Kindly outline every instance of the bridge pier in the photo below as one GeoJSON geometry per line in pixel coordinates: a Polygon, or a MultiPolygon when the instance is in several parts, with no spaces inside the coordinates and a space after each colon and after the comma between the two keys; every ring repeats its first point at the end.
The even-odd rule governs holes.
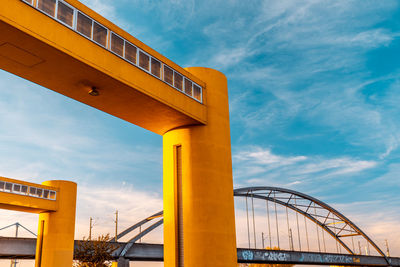
{"type": "Polygon", "coordinates": [[[207,84],[204,100],[207,107],[207,125],[201,125],[180,127],[169,131],[163,135],[164,199],[164,267],[195,267],[199,266],[232,267],[237,265],[235,226],[231,153],[227,80],[223,74],[215,70],[195,67],[185,69],[202,80],[207,84]]]}
{"type": "Polygon", "coordinates": [[[120,257],[117,262],[118,263],[114,265],[114,263],[112,267],[129,267],[130,262],[129,259],[123,258],[125,257],[120,257]]]}
{"type": "Polygon", "coordinates": [[[74,247],[75,216],[76,208],[76,197],[77,187],[76,183],[68,181],[47,181],[41,184],[54,187],[60,189],[57,193],[58,205],[57,211],[49,211],[40,213],[39,217],[38,238],[37,238],[35,267],[71,267],[73,259],[74,247]]]}

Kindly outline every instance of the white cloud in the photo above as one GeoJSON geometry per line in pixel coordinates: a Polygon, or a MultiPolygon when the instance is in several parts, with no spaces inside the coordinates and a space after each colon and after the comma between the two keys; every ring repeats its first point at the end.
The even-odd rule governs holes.
{"type": "Polygon", "coordinates": [[[280,166],[293,164],[297,162],[306,160],[308,158],[304,156],[288,157],[284,157],[273,154],[270,149],[265,149],[265,150],[256,147],[254,150],[250,151],[242,151],[235,155],[235,158],[240,161],[245,161],[243,160],[249,161],[253,160],[256,164],[263,164],[267,165],[272,164],[280,166]]]}
{"type": "MultiPolygon", "coordinates": [[[[90,217],[94,218],[96,224],[94,228],[94,234],[100,234],[109,233],[113,236],[114,232],[114,214],[117,209],[119,212],[119,227],[120,231],[163,209],[162,201],[162,197],[156,193],[147,193],[141,190],[136,189],[131,186],[123,186],[117,187],[111,185],[107,187],[101,187],[84,185],[78,187],[77,211],[76,238],[81,238],[88,235],[88,223],[90,217]]],[[[150,235],[145,239],[149,242],[159,243],[162,242],[162,232],[158,231],[159,236],[150,235]]],[[[130,237],[134,236],[131,233],[130,237]]]]}
{"type": "MultiPolygon", "coordinates": [[[[254,10],[244,10],[243,15],[232,21],[223,16],[217,21],[205,26],[204,31],[211,43],[213,55],[207,64],[222,69],[229,74],[229,79],[240,84],[231,87],[231,103],[235,103],[232,114],[233,121],[244,128],[243,135],[261,136],[261,129],[283,129],[300,116],[313,126],[328,127],[331,132],[337,131],[351,146],[367,148],[382,159],[388,157],[397,146],[391,139],[399,139],[393,134],[399,131],[394,118],[396,112],[388,114],[382,102],[372,106],[365,98],[362,91],[370,85],[364,81],[374,83],[377,79],[389,80],[398,73],[386,74],[382,77],[370,78],[367,63],[368,55],[377,48],[387,47],[400,35],[380,23],[391,15],[398,5],[397,1],[369,2],[361,5],[356,1],[336,1],[332,2],[320,1],[261,1],[254,10]],[[254,94],[242,93],[257,88],[257,99],[253,99],[254,94]]],[[[394,94],[385,100],[393,99],[394,94]]]]}
{"type": "Polygon", "coordinates": [[[118,4],[121,4],[121,1],[109,0],[82,0],[82,3],[86,5],[104,17],[120,27],[124,30],[128,32],[132,31],[133,27],[134,28],[131,22],[125,19],[121,16],[119,11],[117,11],[118,4]]]}
{"type": "Polygon", "coordinates": [[[241,47],[237,48],[236,48],[228,50],[222,51],[212,59],[215,61],[211,64],[219,66],[222,68],[230,66],[235,65],[242,61],[247,57],[251,56],[253,54],[245,48],[241,47]]]}
{"type": "Polygon", "coordinates": [[[234,156],[234,176],[238,183],[242,183],[244,178],[249,185],[256,183],[266,185],[281,185],[291,186],[300,184],[305,182],[309,183],[318,179],[337,178],[344,182],[346,175],[356,174],[375,167],[379,164],[374,161],[362,160],[354,159],[349,157],[331,158],[326,158],[319,156],[283,156],[272,153],[270,149],[264,149],[260,147],[250,147],[238,152],[234,156]],[[275,184],[264,184],[271,182],[275,184]]]}
{"type": "Polygon", "coordinates": [[[82,0],[83,3],[103,16],[110,19],[117,19],[117,14],[115,6],[116,2],[117,1],[91,0],[82,0]]]}
{"type": "Polygon", "coordinates": [[[374,161],[356,160],[347,157],[331,159],[314,159],[315,162],[307,163],[301,166],[301,170],[293,171],[297,174],[308,174],[317,173],[325,171],[332,171],[331,175],[337,175],[358,172],[371,168],[375,167],[378,163],[374,161]]]}

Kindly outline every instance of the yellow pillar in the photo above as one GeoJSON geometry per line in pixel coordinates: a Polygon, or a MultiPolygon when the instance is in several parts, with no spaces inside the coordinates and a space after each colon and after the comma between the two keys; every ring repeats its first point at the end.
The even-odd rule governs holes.
{"type": "Polygon", "coordinates": [[[46,181],[41,184],[59,188],[57,195],[59,205],[56,212],[44,212],[39,215],[39,226],[37,242],[35,267],[71,267],[73,259],[74,245],[75,218],[76,206],[76,197],[77,187],[76,183],[68,181],[46,181]]]}
{"type": "Polygon", "coordinates": [[[237,266],[233,187],[231,153],[228,97],[226,77],[221,73],[212,69],[195,67],[186,69],[206,83],[207,126],[191,126],[173,129],[163,135],[164,208],[164,267],[197,267],[201,266],[226,267],[237,266]]]}

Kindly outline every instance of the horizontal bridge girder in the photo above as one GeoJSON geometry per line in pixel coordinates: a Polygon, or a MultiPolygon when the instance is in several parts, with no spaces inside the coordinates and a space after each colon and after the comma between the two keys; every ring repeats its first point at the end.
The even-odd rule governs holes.
{"type": "MultiPolygon", "coordinates": [[[[70,7],[96,22],[107,30],[107,47],[102,46],[82,34],[35,7],[21,0],[7,0],[7,4],[0,4],[0,68],[28,80],[139,126],[161,135],[171,129],[187,125],[206,124],[206,84],[187,71],[139,41],[115,25],[76,0],[65,0],[70,7]],[[123,42],[128,43],[142,51],[151,67],[152,58],[170,68],[173,73],[177,73],[202,88],[202,99],[197,100],[140,67],[132,64],[122,56],[112,51],[108,47],[111,42],[111,34],[123,42]],[[97,94],[88,94],[95,86],[97,94]]],[[[184,79],[181,83],[186,84],[184,79]]]]}
{"type": "MultiPolygon", "coordinates": [[[[243,263],[255,263],[278,264],[314,265],[337,265],[341,266],[345,265],[356,266],[388,266],[388,265],[384,257],[376,256],[353,255],[345,254],[322,253],[314,252],[285,251],[279,250],[244,249],[239,248],[238,251],[238,262],[243,263]]],[[[392,257],[388,259],[392,266],[400,266],[400,258],[392,257]]]]}
{"type": "Polygon", "coordinates": [[[39,213],[49,211],[57,211],[58,207],[58,201],[57,197],[59,189],[58,188],[37,184],[27,182],[3,177],[0,177],[0,208],[4,209],[35,213],[39,213]]]}
{"type": "MultiPolygon", "coordinates": [[[[374,266],[387,266],[386,260],[382,257],[357,255],[306,252],[275,250],[247,249],[237,248],[238,263],[255,263],[278,264],[299,264],[332,265],[374,266]]],[[[0,238],[0,259],[34,259],[36,243],[36,238],[0,238]]],[[[125,258],[134,261],[163,261],[163,244],[158,244],[134,243],[125,256],[125,258]]],[[[119,256],[121,251],[127,243],[117,242],[118,248],[114,253],[116,260],[119,256]]],[[[400,258],[391,257],[387,259],[391,262],[391,266],[400,266],[400,258]]],[[[78,244],[76,240],[75,245],[78,244]]]]}
{"type": "MultiPolygon", "coordinates": [[[[36,238],[18,238],[0,237],[0,259],[35,259],[36,242],[36,238]]],[[[163,244],[153,244],[135,243],[124,257],[130,260],[141,261],[163,261],[163,244]]],[[[120,253],[124,247],[125,247],[126,243],[119,242],[114,244],[116,244],[118,248],[115,250],[114,255],[115,259],[118,259],[120,253]]],[[[77,247],[78,239],[75,242],[75,247],[77,247]]]]}

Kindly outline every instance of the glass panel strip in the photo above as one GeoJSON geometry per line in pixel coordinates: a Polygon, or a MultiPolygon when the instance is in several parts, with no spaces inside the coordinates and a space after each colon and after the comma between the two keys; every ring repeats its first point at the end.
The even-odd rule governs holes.
{"type": "Polygon", "coordinates": [[[23,195],[27,195],[31,197],[35,197],[52,200],[56,200],[56,192],[51,190],[46,189],[33,186],[22,185],[20,184],[10,182],[0,181],[0,191],[14,194],[23,195]]]}
{"type": "Polygon", "coordinates": [[[108,50],[113,52],[133,65],[138,66],[143,70],[149,73],[195,100],[201,103],[203,102],[202,97],[203,96],[202,87],[196,84],[185,76],[179,73],[162,62],[136,47],[123,38],[113,33],[109,34],[109,29],[103,26],[85,14],[61,0],[36,0],[36,7],[33,0],[20,0],[31,5],[60,22],[78,32],[108,50]],[[109,39],[109,45],[107,45],[107,39],[109,39]]]}

